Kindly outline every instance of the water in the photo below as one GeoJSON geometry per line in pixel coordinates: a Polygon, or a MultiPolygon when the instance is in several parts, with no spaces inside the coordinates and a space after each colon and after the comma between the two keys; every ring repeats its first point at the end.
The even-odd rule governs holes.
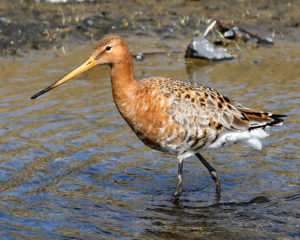
{"type": "MultiPolygon", "coordinates": [[[[273,134],[263,141],[263,151],[257,151],[238,145],[217,151],[202,152],[204,157],[218,170],[222,185],[221,197],[218,202],[213,181],[207,171],[196,158],[186,159],[184,167],[184,180],[181,206],[174,206],[169,200],[176,186],[177,163],[173,156],[154,151],[144,146],[134,135],[116,110],[112,98],[108,67],[97,67],[35,100],[29,100],[30,96],[64,75],[87,59],[93,44],[75,45],[67,51],[66,56],[57,56],[50,51],[34,52],[23,58],[2,58],[0,76],[1,107],[0,116],[0,179],[1,183],[0,200],[0,233],[3,239],[183,239],[300,239],[299,142],[299,63],[300,45],[296,43],[287,44],[279,43],[272,48],[245,49],[242,58],[232,61],[206,65],[198,61],[185,60],[181,55],[169,56],[159,55],[147,57],[145,61],[136,63],[135,67],[137,79],[152,76],[175,77],[199,82],[212,87],[250,107],[289,115],[283,126],[273,129],[273,134]]],[[[135,37],[129,40],[132,52],[139,52],[144,48],[135,37]]]]}

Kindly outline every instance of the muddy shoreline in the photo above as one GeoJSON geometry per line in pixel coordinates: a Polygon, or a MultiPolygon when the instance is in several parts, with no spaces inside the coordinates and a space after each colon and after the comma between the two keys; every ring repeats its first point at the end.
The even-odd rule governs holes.
{"type": "Polygon", "coordinates": [[[126,37],[132,35],[139,36],[158,36],[162,39],[180,39],[188,36],[192,37],[204,31],[211,19],[223,19],[240,25],[263,36],[274,36],[276,41],[300,41],[299,20],[300,11],[299,2],[293,1],[289,3],[282,1],[239,1],[235,0],[217,1],[153,1],[131,0],[125,4],[121,1],[98,1],[79,3],[73,2],[61,4],[21,0],[17,1],[3,0],[0,4],[0,55],[23,55],[31,49],[39,50],[52,48],[64,53],[64,46],[74,42],[97,40],[107,33],[118,33],[126,37]]]}

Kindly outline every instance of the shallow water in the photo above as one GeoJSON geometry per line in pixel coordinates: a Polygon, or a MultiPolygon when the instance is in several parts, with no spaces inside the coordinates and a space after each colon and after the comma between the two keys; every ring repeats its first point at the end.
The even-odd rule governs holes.
{"type": "MultiPolygon", "coordinates": [[[[29,100],[30,96],[59,78],[86,60],[93,44],[74,45],[65,56],[56,56],[52,51],[32,52],[26,58],[1,58],[0,85],[1,100],[0,123],[0,179],[1,183],[0,200],[0,231],[3,239],[98,239],[102,238],[145,239],[289,239],[300,239],[299,142],[299,103],[300,49],[297,43],[286,44],[278,43],[273,48],[244,49],[242,58],[232,61],[206,65],[198,61],[185,60],[181,55],[170,56],[158,55],[147,57],[143,62],[136,62],[135,68],[137,79],[152,76],[164,76],[192,80],[212,87],[250,107],[289,115],[283,126],[273,129],[271,136],[263,141],[263,151],[258,151],[239,145],[217,151],[203,152],[203,156],[218,170],[222,184],[221,198],[218,202],[213,182],[208,173],[195,157],[185,160],[183,192],[181,206],[174,206],[169,200],[176,184],[177,163],[175,157],[148,149],[138,140],[117,112],[112,99],[108,67],[104,66],[93,69],[36,100],[29,100]]],[[[128,41],[133,53],[145,50],[138,40],[133,38],[128,41]]],[[[159,50],[149,41],[148,49],[159,50]]]]}

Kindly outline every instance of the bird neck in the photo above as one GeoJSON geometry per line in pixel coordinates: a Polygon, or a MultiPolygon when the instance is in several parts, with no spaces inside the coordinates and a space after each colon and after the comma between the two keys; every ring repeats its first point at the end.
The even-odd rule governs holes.
{"type": "Polygon", "coordinates": [[[136,80],[135,81],[134,73],[132,57],[128,56],[129,57],[124,60],[119,62],[112,65],[111,70],[111,74],[112,90],[114,99],[117,104],[117,106],[120,101],[128,99],[132,97],[136,88],[138,84],[136,80]]]}

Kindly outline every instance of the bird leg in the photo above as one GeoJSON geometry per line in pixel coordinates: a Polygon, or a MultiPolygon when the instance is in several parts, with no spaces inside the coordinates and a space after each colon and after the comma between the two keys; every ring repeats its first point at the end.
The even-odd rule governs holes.
{"type": "Polygon", "coordinates": [[[216,190],[217,194],[220,194],[221,186],[219,178],[217,174],[217,172],[203,157],[198,153],[195,154],[197,158],[201,161],[208,170],[212,178],[215,182],[216,186],[216,190]]]}
{"type": "Polygon", "coordinates": [[[171,200],[173,202],[178,202],[179,198],[182,193],[182,183],[183,167],[183,158],[180,156],[179,155],[177,159],[178,161],[178,170],[177,181],[177,185],[176,189],[173,194],[173,196],[171,200]]]}

